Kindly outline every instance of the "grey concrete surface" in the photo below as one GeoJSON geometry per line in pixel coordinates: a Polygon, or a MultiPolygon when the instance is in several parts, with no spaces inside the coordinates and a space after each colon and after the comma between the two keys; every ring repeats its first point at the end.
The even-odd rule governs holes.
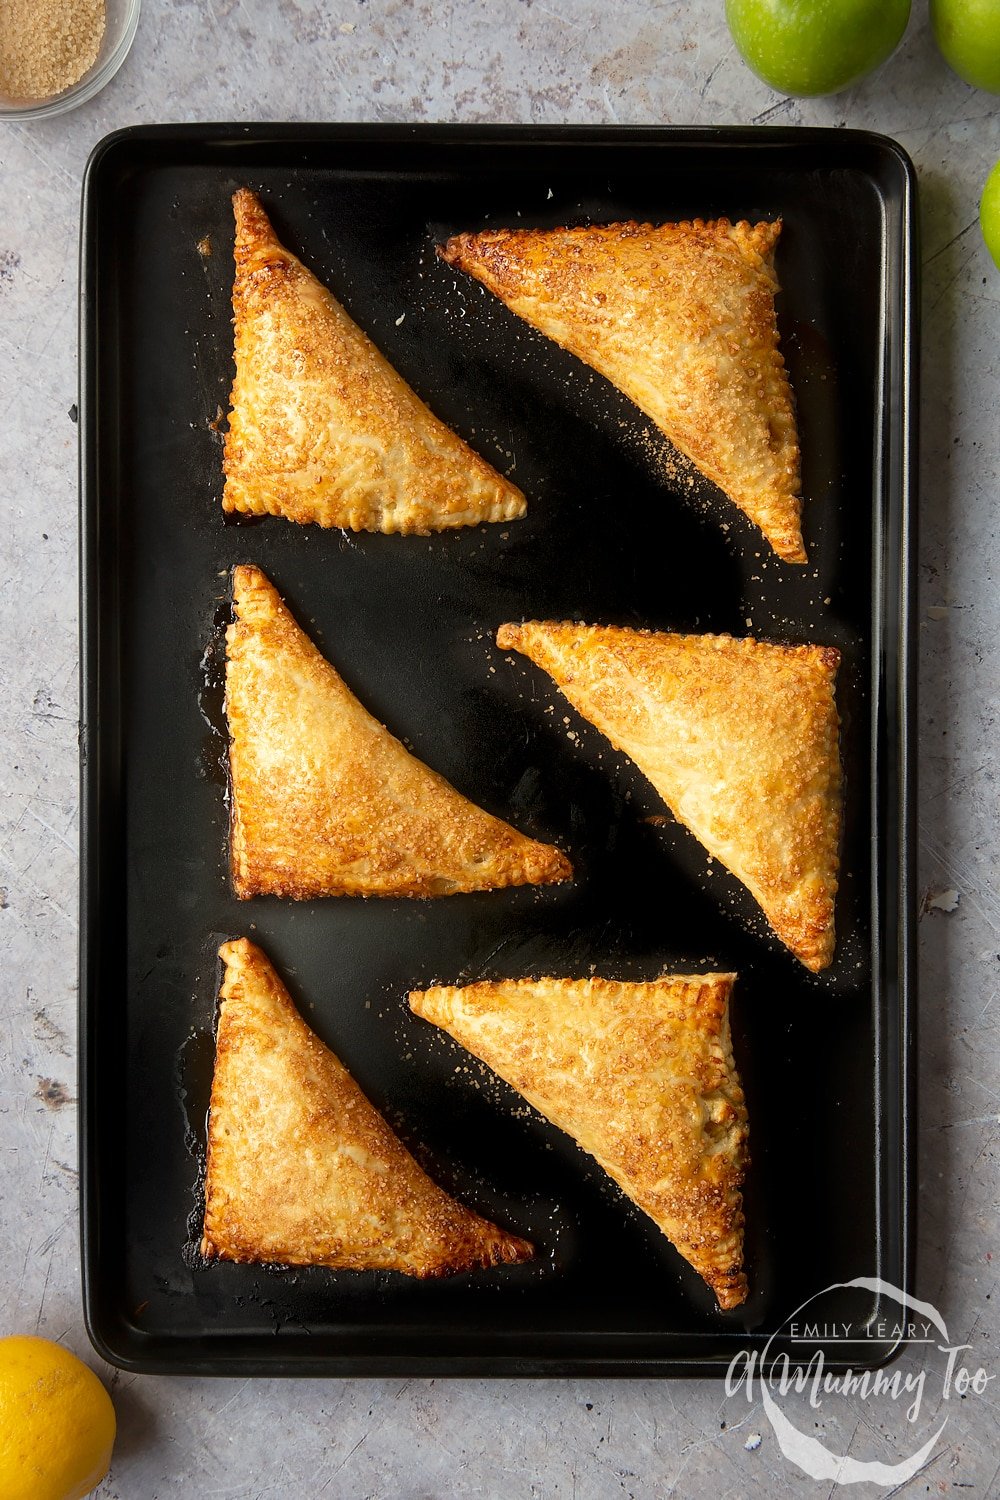
{"type": "MultiPolygon", "coordinates": [[[[957,81],[937,58],[919,2],[903,47],[880,72],[843,96],[809,103],[782,99],[744,70],[725,30],[722,0],[598,3],[594,0],[466,0],[147,0],[134,50],[118,79],[91,105],[50,123],[0,124],[0,838],[0,1332],[37,1331],[75,1348],[110,1381],[120,1417],[120,1441],[102,1497],[413,1497],[517,1496],[529,1500],[834,1494],[835,1483],[808,1479],[782,1456],[759,1401],[729,1400],[719,1383],[192,1380],[117,1376],[91,1354],[82,1324],[78,1275],[75,1086],[75,963],[77,867],[76,431],[68,413],[75,399],[78,190],[87,152],[105,132],[133,122],[226,119],[848,124],[897,136],[918,164],[923,198],[924,352],[920,581],[921,787],[920,1293],[935,1303],[972,1364],[1000,1374],[996,1264],[1000,949],[996,714],[1000,671],[997,526],[1000,417],[1000,279],[982,245],[976,221],[979,188],[1000,150],[1000,102],[957,81]]],[[[997,1391],[944,1401],[939,1374],[928,1378],[920,1440],[949,1418],[926,1469],[893,1490],[862,1483],[853,1494],[1000,1494],[997,1391]]],[[[810,1416],[829,1447],[861,1456],[908,1454],[919,1444],[891,1404],[832,1394],[810,1416]]],[[[921,1351],[910,1352],[902,1368],[918,1371],[921,1351]]]]}

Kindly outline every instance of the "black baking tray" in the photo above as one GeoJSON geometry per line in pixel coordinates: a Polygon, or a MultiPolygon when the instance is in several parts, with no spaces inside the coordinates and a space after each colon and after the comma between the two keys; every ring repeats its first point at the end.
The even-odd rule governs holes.
{"type": "MultiPolygon", "coordinates": [[[[101,1355],[127,1370],[231,1374],[647,1374],[720,1372],[739,1349],[787,1346],[785,1319],[819,1289],[865,1275],[908,1287],[911,1267],[913,701],[911,627],[916,340],[915,179],[906,154],[890,139],[844,130],[195,125],[127,129],[97,146],[84,178],[81,297],[83,833],[80,1064],[83,1279],[87,1327],[101,1355]],[[475,227],[722,216],[785,220],[778,256],[782,342],[799,404],[809,567],[787,567],[713,486],[664,464],[666,444],[623,396],[435,257],[436,240],[475,227]],[[495,651],[495,626],[528,615],[837,644],[847,809],[837,960],[812,977],[770,935],[748,894],[671,820],[639,773],[578,717],[530,664],[495,651]],[[260,564],[366,705],[474,801],[571,851],[579,876],[572,886],[415,901],[236,902],[228,885],[218,662],[232,565],[260,564]],[[733,1031],[750,1110],[752,1163],[747,1189],[749,1302],[724,1316],[699,1279],[589,1159],[405,1006],[406,990],[432,982],[548,973],[632,978],[708,967],[737,970],[733,1031]],[[443,1186],[539,1246],[535,1264],[424,1284],[395,1275],[204,1264],[196,1251],[221,939],[246,933],[265,946],[307,1016],[443,1186]],[[231,192],[244,183],[260,191],[281,237],[324,279],[431,407],[527,492],[526,520],[427,538],[345,535],[271,519],[234,525],[222,519],[220,422],[231,386],[231,192]]],[[[825,1309],[864,1323],[879,1307],[843,1291],[825,1309]]],[[[874,1336],[849,1362],[876,1364],[894,1351],[874,1336]]]]}

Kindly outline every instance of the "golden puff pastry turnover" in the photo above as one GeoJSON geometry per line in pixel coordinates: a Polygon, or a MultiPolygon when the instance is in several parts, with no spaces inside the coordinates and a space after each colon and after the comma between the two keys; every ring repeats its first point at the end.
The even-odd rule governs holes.
{"type": "Polygon", "coordinates": [[[572,866],[558,848],[532,840],[469,801],[413,755],[366,710],[294,619],[267,577],[256,567],[238,566],[233,573],[234,622],[228,627],[225,702],[229,728],[231,874],[238,898],[272,895],[301,899],[340,895],[430,896],[571,879],[572,866]]]}
{"type": "Polygon", "coordinates": [[[780,349],[775,310],[776,276],[773,258],[782,223],[735,223],[724,219],[655,225],[634,222],[548,230],[495,230],[455,236],[438,250],[446,261],[477,278],[515,313],[606,377],[640,407],[678,450],[721,489],[763,533],[779,557],[790,563],[807,562],[800,527],[800,456],[792,395],[780,349]]]}
{"type": "Polygon", "coordinates": [[[522,492],[498,474],[430,411],[332,295],[302,263],[280,243],[256,194],[242,188],[233,198],[236,221],[234,307],[236,371],[224,454],[224,509],[360,531],[419,533],[519,518],[527,509],[522,492]]]}
{"type": "Polygon", "coordinates": [[[432,1277],[531,1258],[533,1248],[462,1206],[430,1180],[336,1057],[305,1024],[265,954],[247,939],[224,943],[219,952],[225,966],[209,1117],[206,1192],[202,1254],[227,1260],[399,1271],[415,1277],[432,1277]]]}
{"type": "Polygon", "coordinates": [[[819,971],[832,961],[842,815],[842,789],[835,682],[840,656],[835,648],[812,645],[781,645],[720,635],[687,635],[552,622],[502,625],[497,645],[521,651],[552,677],[575,708],[638,765],[679,821],[750,890],[778,936],[809,970],[819,971]]]}
{"type": "Polygon", "coordinates": [[[739,1305],[748,1295],[743,1262],[744,1219],[741,1189],[747,1163],[748,1115],[730,1044],[728,1005],[734,974],[667,976],[650,983],[620,983],[597,978],[483,982],[461,987],[437,987],[408,996],[413,1011],[443,1029],[498,1074],[555,1125],[569,1134],[655,1223],[713,1290],[722,1309],[739,1305]]]}

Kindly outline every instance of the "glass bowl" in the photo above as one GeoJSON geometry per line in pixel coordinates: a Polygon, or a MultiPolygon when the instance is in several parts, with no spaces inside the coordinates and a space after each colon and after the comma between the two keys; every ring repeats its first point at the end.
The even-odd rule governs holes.
{"type": "Polygon", "coordinates": [[[0,92],[0,119],[31,120],[59,114],[72,109],[90,100],[105,86],[118,71],[130,49],[136,33],[142,0],[106,0],[106,24],[97,58],[92,66],[77,82],[61,92],[44,98],[13,100],[0,92]]]}

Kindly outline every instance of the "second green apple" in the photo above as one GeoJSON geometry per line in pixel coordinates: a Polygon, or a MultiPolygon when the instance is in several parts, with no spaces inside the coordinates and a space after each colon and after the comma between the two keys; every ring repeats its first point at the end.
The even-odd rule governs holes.
{"type": "Polygon", "coordinates": [[[931,19],[935,37],[943,56],[958,75],[971,85],[995,93],[1000,93],[1000,0],[931,0],[931,19]]]}

